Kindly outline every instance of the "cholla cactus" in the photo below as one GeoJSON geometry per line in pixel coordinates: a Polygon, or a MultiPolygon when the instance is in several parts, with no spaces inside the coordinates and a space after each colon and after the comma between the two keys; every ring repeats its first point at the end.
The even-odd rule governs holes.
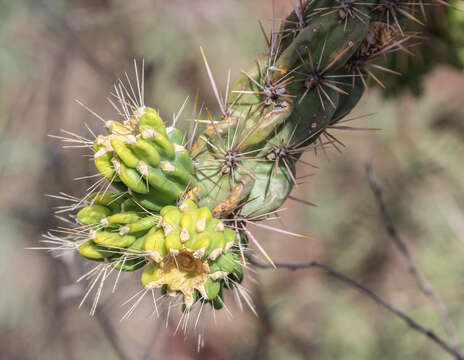
{"type": "Polygon", "coordinates": [[[94,142],[95,156],[95,166],[101,174],[112,182],[113,186],[121,190],[132,191],[135,198],[139,200],[141,205],[148,209],[158,211],[164,206],[176,202],[188,186],[195,183],[193,175],[194,171],[193,164],[186,149],[182,146],[183,136],[179,130],[173,127],[166,128],[161,118],[154,109],[140,105],[133,114],[123,123],[112,121],[106,121],[109,135],[97,137],[94,142]]]}
{"type": "Polygon", "coordinates": [[[147,265],[142,275],[142,285],[148,289],[160,288],[169,293],[183,293],[186,309],[190,308],[198,297],[212,303],[215,308],[221,308],[223,304],[222,291],[223,286],[232,287],[243,280],[243,270],[236,253],[237,249],[236,238],[234,231],[226,227],[222,221],[214,218],[208,208],[200,208],[190,200],[185,200],[178,206],[169,205],[162,208],[158,216],[135,210],[139,207],[129,198],[125,199],[115,192],[102,195],[96,194],[90,198],[90,204],[79,211],[77,218],[82,225],[87,226],[84,238],[90,238],[79,245],[79,253],[88,259],[100,261],[107,261],[109,265],[119,270],[132,271],[147,265]]]}
{"type": "Polygon", "coordinates": [[[190,200],[184,200],[179,207],[167,206],[161,210],[161,228],[153,228],[152,233],[148,233],[145,243],[145,250],[150,252],[150,258],[154,260],[150,266],[146,268],[142,276],[142,285],[157,288],[166,286],[168,291],[179,291],[184,295],[186,308],[192,307],[198,292],[204,300],[211,301],[216,308],[222,308],[222,288],[225,282],[230,285],[236,281],[241,282],[243,278],[243,271],[238,257],[233,251],[236,240],[234,231],[226,227],[222,221],[212,217],[211,211],[207,208],[198,208],[195,203],[190,200]]]}
{"type": "MultiPolygon", "coordinates": [[[[137,96],[132,85],[126,86],[121,82],[115,87],[124,122],[106,122],[108,134],[97,136],[92,145],[96,167],[109,184],[83,200],[76,200],[70,209],[75,210],[87,205],[77,213],[78,230],[63,240],[49,233],[48,240],[62,242],[64,246],[77,248],[84,257],[101,262],[102,283],[112,269],[131,271],[144,267],[142,275],[143,294],[158,288],[164,293],[182,296],[185,311],[189,311],[195,303],[210,303],[215,309],[223,306],[223,289],[235,289],[250,303],[241,285],[246,259],[245,251],[251,242],[272,261],[247,227],[248,223],[262,220],[279,209],[296,184],[296,166],[301,155],[308,150],[323,152],[328,145],[337,146],[337,139],[329,133],[356,105],[371,79],[382,85],[379,72],[391,76],[397,72],[385,66],[390,54],[407,48],[409,40],[417,38],[417,33],[408,32],[409,23],[418,22],[416,5],[402,0],[382,0],[362,4],[351,0],[300,1],[293,12],[278,26],[273,22],[270,36],[265,36],[269,53],[258,57],[253,65],[232,83],[228,82],[225,99],[221,99],[202,49],[202,54],[223,116],[216,120],[208,113],[208,126],[198,138],[185,139],[178,129],[166,125],[155,110],[144,105],[143,90],[137,73],[137,96]],[[117,192],[107,192],[111,184],[117,192]],[[188,150],[186,144],[194,144],[188,150]]],[[[280,229],[287,236],[295,234],[280,229]]]]}
{"type": "Polygon", "coordinates": [[[411,92],[415,95],[421,94],[422,90],[424,77],[434,69],[437,65],[446,65],[459,70],[464,69],[464,15],[462,11],[456,11],[456,7],[460,6],[458,1],[452,1],[449,7],[438,6],[428,7],[425,10],[427,21],[424,25],[414,24],[413,31],[421,32],[421,36],[425,37],[427,46],[421,46],[414,52],[414,56],[404,56],[400,53],[395,54],[389,58],[390,67],[401,73],[402,76],[389,77],[385,82],[385,87],[382,91],[388,96],[397,96],[402,93],[402,90],[407,90],[411,92]]]}

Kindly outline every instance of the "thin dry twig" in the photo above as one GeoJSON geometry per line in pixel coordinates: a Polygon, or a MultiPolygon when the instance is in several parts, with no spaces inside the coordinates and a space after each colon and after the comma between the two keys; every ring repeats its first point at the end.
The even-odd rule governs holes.
{"type": "MultiPolygon", "coordinates": [[[[351,286],[371,299],[378,304],[382,306],[401,319],[411,328],[422,334],[438,345],[445,351],[451,355],[457,360],[464,360],[464,357],[450,344],[439,336],[432,330],[425,328],[403,312],[389,303],[376,293],[355,280],[325,264],[314,261],[308,261],[310,262],[294,263],[285,263],[275,262],[275,266],[278,268],[285,268],[291,270],[295,270],[313,268],[318,268],[324,271],[329,275],[351,286]]],[[[253,265],[260,268],[265,269],[273,268],[271,264],[260,263],[249,257],[248,256],[248,261],[253,265]]]]}
{"type": "Polygon", "coordinates": [[[392,219],[384,201],[382,195],[382,190],[377,182],[375,172],[371,162],[367,162],[366,169],[369,184],[376,200],[383,223],[389,236],[405,259],[408,267],[408,270],[416,281],[420,289],[432,302],[440,315],[446,331],[455,349],[459,351],[460,344],[458,339],[456,327],[450,316],[449,312],[446,306],[435,292],[431,284],[419,269],[416,264],[412,255],[407,245],[401,238],[393,223],[392,219]]]}

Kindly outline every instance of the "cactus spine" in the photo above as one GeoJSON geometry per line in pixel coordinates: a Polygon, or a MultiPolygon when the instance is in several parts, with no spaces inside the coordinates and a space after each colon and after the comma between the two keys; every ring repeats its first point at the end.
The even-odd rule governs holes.
{"type": "Polygon", "coordinates": [[[94,142],[95,156],[95,166],[102,175],[111,181],[116,188],[132,192],[134,197],[147,209],[159,211],[163,206],[176,202],[189,185],[194,185],[193,164],[186,149],[182,145],[184,140],[181,132],[173,127],[166,128],[158,113],[152,108],[141,106],[124,122],[107,121],[106,126],[110,134],[97,137],[94,142]]]}
{"type": "Polygon", "coordinates": [[[243,281],[243,270],[236,253],[237,247],[235,233],[220,220],[213,218],[211,211],[207,208],[200,208],[191,200],[185,200],[178,206],[170,205],[163,207],[158,215],[152,215],[143,211],[136,211],[137,205],[130,199],[123,199],[116,193],[108,193],[103,196],[95,194],[90,204],[79,211],[77,218],[82,225],[88,226],[87,230],[89,239],[79,245],[79,253],[90,260],[105,261],[118,270],[133,271],[145,266],[141,279],[143,286],[149,289],[160,288],[167,292],[183,294],[186,308],[190,308],[200,296],[204,301],[211,302],[216,309],[222,307],[222,288],[243,281]]]}

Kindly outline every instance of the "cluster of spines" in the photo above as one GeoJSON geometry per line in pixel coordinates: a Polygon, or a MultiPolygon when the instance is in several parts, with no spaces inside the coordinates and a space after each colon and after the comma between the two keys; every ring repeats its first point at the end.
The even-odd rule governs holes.
{"type": "MultiPolygon", "coordinates": [[[[382,0],[364,4],[354,0],[321,0],[316,1],[300,1],[295,10],[277,30],[274,21],[270,36],[266,36],[268,55],[260,58],[232,84],[228,83],[224,100],[220,98],[205,57],[205,62],[223,116],[218,122],[208,113],[208,127],[195,143],[193,137],[187,141],[192,147],[190,152],[184,148],[185,139],[178,129],[166,127],[156,111],[143,105],[143,81],[141,90],[137,74],[138,102],[131,85],[132,95],[123,85],[116,88],[117,97],[121,105],[125,122],[106,122],[109,134],[96,137],[93,146],[97,170],[121,193],[100,195],[86,199],[92,203],[77,215],[85,230],[79,229],[79,252],[88,258],[107,262],[117,270],[134,270],[148,264],[141,278],[145,289],[161,288],[164,293],[183,293],[186,309],[198,300],[209,302],[216,308],[222,307],[222,289],[241,283],[245,260],[243,249],[248,241],[253,242],[269,258],[246,227],[249,222],[261,221],[266,215],[275,214],[297,182],[296,163],[310,164],[299,159],[305,151],[325,151],[326,145],[343,145],[329,130],[349,127],[337,125],[354,107],[367,87],[368,77],[383,85],[372,69],[398,75],[383,59],[393,52],[402,51],[409,54],[407,41],[418,38],[417,34],[406,32],[408,21],[419,22],[414,11],[423,3],[414,4],[401,0],[382,0]],[[187,288],[174,283],[178,272],[188,273],[190,263],[199,268],[198,282],[187,288]],[[88,231],[89,239],[82,241],[82,231],[88,231]],[[233,230],[216,217],[223,217],[233,230]],[[177,205],[185,197],[191,198],[177,205]],[[177,261],[183,258],[181,267],[177,261]]],[[[296,235],[287,231],[280,231],[286,235],[296,235]]]]}
{"type": "Polygon", "coordinates": [[[146,261],[142,253],[146,235],[148,231],[159,223],[159,216],[146,214],[143,210],[129,198],[118,193],[110,193],[100,194],[96,193],[89,197],[89,205],[81,209],[77,215],[77,219],[82,225],[87,227],[88,240],[79,245],[79,253],[89,259],[99,261],[106,261],[118,270],[133,271],[145,265],[146,261]]]}
{"type": "Polygon", "coordinates": [[[94,140],[95,164],[100,173],[112,182],[117,189],[133,192],[135,197],[139,200],[142,206],[150,210],[160,210],[163,206],[174,203],[187,188],[195,182],[193,165],[187,150],[182,144],[184,140],[181,131],[173,127],[166,128],[163,121],[154,109],[146,107],[136,109],[131,117],[122,123],[114,121],[107,121],[106,123],[109,134],[105,136],[99,136],[94,140]]]}
{"type": "MultiPolygon", "coordinates": [[[[419,22],[415,11],[422,5],[437,5],[433,4],[414,4],[399,0],[388,0],[370,3],[342,0],[321,2],[300,1],[295,10],[282,24],[278,30],[273,22],[271,36],[265,35],[269,50],[267,56],[260,58],[232,84],[227,104],[220,100],[211,74],[210,79],[223,112],[223,118],[219,121],[213,121],[194,146],[192,156],[200,163],[196,198],[199,202],[211,207],[219,214],[230,214],[240,208],[243,217],[271,213],[281,206],[296,183],[295,165],[304,151],[323,149],[330,145],[339,150],[339,146],[345,146],[328,130],[332,129],[350,129],[349,126],[336,126],[355,106],[368,86],[368,77],[384,87],[383,83],[375,71],[401,75],[388,67],[388,55],[394,52],[410,53],[411,39],[419,40],[419,34],[407,32],[408,22],[419,22]],[[276,201],[274,194],[283,195],[276,201]]],[[[209,75],[212,72],[205,61],[209,75]]]]}
{"type": "Polygon", "coordinates": [[[178,206],[168,206],[162,209],[160,213],[161,218],[160,227],[150,233],[145,242],[145,249],[153,262],[144,272],[142,276],[142,282],[145,286],[160,287],[167,286],[168,291],[182,291],[186,299],[186,305],[191,306],[200,292],[201,298],[212,302],[216,308],[222,301],[222,287],[232,281],[242,282],[243,276],[243,271],[239,261],[239,257],[234,252],[237,247],[235,232],[224,225],[222,221],[213,217],[211,211],[207,208],[198,208],[192,200],[185,200],[178,206]],[[171,282],[169,273],[173,267],[175,272],[181,271],[187,274],[183,284],[177,284],[175,279],[171,282]],[[199,276],[196,284],[186,284],[196,276],[199,276]]]}
{"type": "Polygon", "coordinates": [[[198,208],[192,200],[185,200],[178,206],[169,205],[161,209],[159,215],[153,215],[144,211],[127,196],[122,197],[119,193],[107,193],[103,195],[95,194],[90,197],[90,204],[79,211],[76,218],[84,226],[88,239],[79,245],[79,253],[88,259],[106,262],[117,270],[132,271],[147,265],[142,275],[142,284],[148,288],[162,288],[164,292],[183,293],[186,307],[190,308],[197,299],[211,302],[215,308],[221,308],[223,303],[222,290],[224,286],[232,287],[232,283],[240,283],[243,279],[243,271],[239,258],[235,253],[237,248],[235,232],[224,225],[222,221],[213,217],[211,211],[206,208],[198,208]],[[193,278],[196,282],[191,284],[193,278]]]}

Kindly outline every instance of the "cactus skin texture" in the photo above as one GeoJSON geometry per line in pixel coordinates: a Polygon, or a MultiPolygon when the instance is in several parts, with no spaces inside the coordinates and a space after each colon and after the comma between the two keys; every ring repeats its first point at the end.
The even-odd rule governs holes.
{"type": "Polygon", "coordinates": [[[150,289],[160,288],[169,293],[182,293],[184,297],[184,304],[187,310],[198,300],[209,302],[216,308],[221,308],[223,303],[222,292],[223,287],[232,287],[243,280],[243,272],[239,258],[234,252],[236,245],[236,236],[234,231],[224,226],[223,222],[213,217],[209,208],[200,208],[191,200],[184,200],[179,207],[171,205],[162,208],[159,215],[151,215],[137,210],[137,205],[131,199],[122,197],[117,193],[108,193],[103,196],[97,194],[91,198],[91,204],[79,211],[77,218],[81,224],[90,226],[89,239],[79,246],[79,254],[91,260],[106,261],[118,270],[133,271],[145,266],[141,279],[143,286],[150,289]]]}
{"type": "Polygon", "coordinates": [[[224,285],[236,281],[241,282],[244,274],[238,258],[232,251],[236,241],[235,232],[224,226],[223,222],[213,217],[211,212],[207,207],[199,208],[192,200],[184,200],[180,206],[166,206],[161,211],[161,228],[151,230],[145,241],[145,249],[150,255],[152,262],[145,270],[142,275],[142,284],[147,287],[154,288],[166,287],[167,292],[182,292],[184,296],[184,302],[187,308],[191,307],[200,294],[202,298],[210,302],[217,308],[222,306],[222,289],[224,285]]]}
{"type": "Polygon", "coordinates": [[[146,216],[140,211],[140,207],[127,197],[117,193],[107,193],[103,195],[98,193],[92,195],[89,199],[90,204],[79,211],[76,219],[83,225],[89,227],[89,239],[79,246],[79,253],[90,260],[107,261],[118,270],[130,271],[138,269],[146,264],[145,258],[137,256],[143,248],[146,235],[151,228],[159,223],[159,216],[155,215],[146,216]]]}
{"type": "MultiPolygon", "coordinates": [[[[407,32],[410,28],[415,30],[419,21],[415,16],[418,8],[413,4],[400,0],[383,0],[372,3],[359,3],[349,0],[320,0],[316,1],[302,1],[282,24],[280,29],[267,38],[269,50],[267,56],[259,57],[251,67],[240,75],[232,85],[222,119],[208,127],[192,149],[191,155],[199,164],[207,164],[208,169],[196,174],[198,182],[190,194],[198,203],[211,208],[216,215],[227,215],[239,209],[241,216],[250,217],[271,213],[279,208],[288,197],[296,182],[295,171],[296,164],[304,151],[311,149],[324,148],[324,142],[336,144],[337,140],[327,130],[343,119],[356,106],[371,80],[385,88],[378,74],[400,75],[397,71],[390,69],[391,65],[405,57],[404,50],[411,40],[417,40],[419,31],[407,32]]],[[[442,7],[437,9],[453,14],[452,9],[442,7]]],[[[389,91],[395,91],[401,86],[392,86],[389,91]]],[[[412,79],[417,79],[417,75],[411,74],[412,79]]],[[[408,84],[412,89],[417,84],[408,84]]]]}
{"type": "Polygon", "coordinates": [[[388,34],[395,31],[394,27],[378,22],[360,21],[354,17],[345,22],[340,17],[340,12],[318,15],[324,13],[321,9],[328,9],[331,1],[320,1],[302,8],[304,21],[300,28],[289,29],[290,24],[298,23],[298,16],[293,12],[282,27],[280,34],[292,35],[284,38],[279,36],[269,44],[269,55],[259,59],[233,83],[228,99],[228,111],[222,120],[208,127],[192,149],[191,155],[199,164],[207,164],[208,170],[197,174],[197,183],[191,194],[201,205],[210,207],[215,214],[228,214],[239,208],[242,216],[255,216],[273,212],[281,206],[295,185],[295,166],[302,153],[317,141],[324,139],[331,141],[325,130],[350,112],[362,96],[365,86],[358,73],[364,69],[367,49],[371,49],[371,58],[387,46],[394,46],[396,39],[388,34]],[[236,162],[224,171],[228,151],[236,162]],[[383,36],[379,38],[372,35],[380,28],[383,36]]]}
{"type": "Polygon", "coordinates": [[[175,203],[188,186],[194,184],[193,170],[193,164],[186,149],[182,145],[184,139],[182,134],[178,129],[171,127],[166,128],[161,118],[154,109],[147,107],[139,107],[130,118],[122,123],[110,120],[106,124],[109,134],[97,137],[94,142],[95,158],[95,165],[100,173],[112,182],[115,187],[123,191],[129,190],[142,206],[151,210],[159,210],[166,205],[175,203]]]}

